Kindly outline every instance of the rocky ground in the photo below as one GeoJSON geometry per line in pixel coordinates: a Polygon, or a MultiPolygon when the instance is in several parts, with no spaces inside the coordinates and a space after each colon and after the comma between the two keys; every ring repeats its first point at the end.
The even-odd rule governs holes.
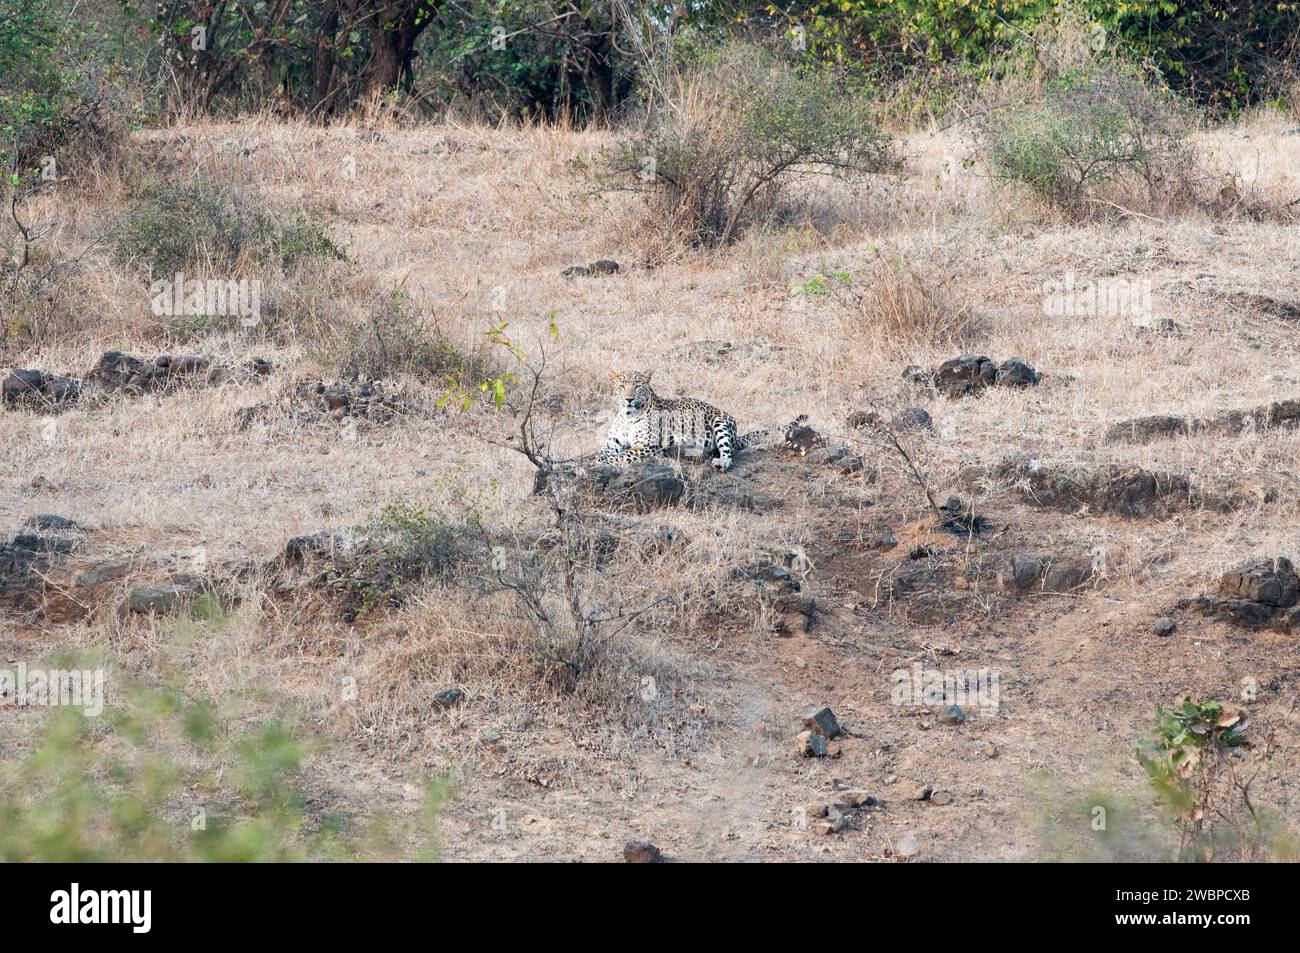
{"type": "MultiPolygon", "coordinates": [[[[1242,711],[1277,743],[1251,794],[1292,825],[1300,821],[1296,695],[1300,616],[1297,403],[1295,229],[1247,219],[1069,226],[1006,208],[977,180],[935,201],[927,169],[954,144],[914,142],[912,185],[889,196],[904,211],[843,216],[817,239],[786,235],[664,264],[641,259],[630,205],[601,206],[563,178],[571,162],[601,145],[597,134],[384,131],[379,144],[339,130],[205,128],[207,141],[249,143],[243,173],[275,195],[320,202],[350,236],[353,265],[381,282],[418,271],[414,301],[473,341],[500,316],[486,305],[503,286],[512,326],[531,353],[557,319],[560,343],[535,401],[515,388],[505,410],[448,408],[436,382],[339,377],[296,338],[234,337],[156,345],[158,330],[123,331],[92,354],[71,344],[5,354],[0,415],[0,653],[13,662],[67,649],[106,649],[136,678],[179,669],[193,693],[249,700],[249,717],[291,706],[333,741],[306,768],[319,802],[360,812],[413,810],[421,778],[450,772],[457,788],[442,817],[444,856],[454,860],[983,860],[1158,857],[1167,828],[1132,754],[1163,705],[1213,696],[1242,711]],[[657,460],[619,473],[581,462],[599,444],[608,404],[606,370],[645,366],[665,393],[698,396],[738,414],[744,429],[808,415],[782,448],[743,454],[725,475],[692,458],[657,460]],[[966,250],[951,260],[982,320],[962,344],[874,342],[849,300],[792,296],[790,282],[870,259],[874,243],[890,242],[924,261],[958,239],[966,250]],[[1137,324],[1120,315],[1046,324],[1038,288],[1063,270],[1135,274],[1154,283],[1173,322],[1137,324]],[[538,467],[517,450],[525,411],[559,465],[538,467]],[[326,172],[345,151],[375,174],[340,192],[326,172]],[[1096,837],[1093,807],[1123,808],[1119,837],[1096,837]]],[[[0,733],[7,759],[29,749],[37,722],[5,715],[0,733]]],[[[1275,129],[1252,133],[1276,154],[1281,187],[1300,138],[1275,129]]]]}

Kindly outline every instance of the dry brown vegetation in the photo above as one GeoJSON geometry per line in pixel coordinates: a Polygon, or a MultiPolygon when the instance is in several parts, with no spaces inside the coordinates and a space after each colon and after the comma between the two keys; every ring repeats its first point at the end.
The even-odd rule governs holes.
{"type": "MultiPolygon", "coordinates": [[[[794,220],[751,229],[727,247],[645,259],[642,197],[593,191],[581,171],[612,143],[609,133],[548,128],[200,123],[141,134],[98,176],[59,182],[27,203],[26,219],[53,227],[33,249],[42,261],[75,260],[42,300],[5,303],[1,364],[80,376],[107,350],[271,359],[276,371],[256,382],[86,403],[53,415],[18,408],[0,411],[0,524],[7,540],[33,514],[58,513],[86,527],[95,557],[136,560],[136,568],[65,622],[36,610],[0,614],[0,653],[33,660],[62,647],[107,649],[129,673],[179,672],[193,694],[247,699],[247,720],[289,707],[336,743],[308,763],[311,789],[355,810],[412,811],[421,777],[448,771],[458,787],[442,821],[448,858],[614,859],[627,839],[646,836],[678,859],[890,859],[911,836],[922,859],[1040,859],[1088,849],[1088,797],[1126,799],[1143,831],[1163,825],[1131,754],[1161,705],[1189,695],[1237,701],[1245,678],[1261,686],[1249,709],[1280,741],[1254,795],[1292,825],[1300,821],[1294,700],[1297,636],[1183,614],[1173,637],[1156,637],[1151,623],[1248,556],[1300,556],[1300,443],[1294,430],[1200,434],[1136,445],[1103,442],[1110,424],[1153,413],[1203,417],[1300,397],[1296,231],[1286,212],[1300,194],[1300,135],[1291,123],[1262,116],[1191,138],[1206,167],[1227,170],[1235,189],[1167,217],[1123,212],[1080,225],[991,180],[960,129],[902,135],[903,174],[868,188],[813,181],[794,220]],[[527,355],[549,354],[540,415],[549,444],[561,458],[594,449],[602,439],[608,370],[652,367],[661,392],[697,396],[737,414],[743,430],[808,414],[815,429],[867,458],[858,472],[759,453],[722,478],[682,462],[699,502],[635,514],[575,503],[579,532],[607,539],[609,554],[584,551],[580,605],[603,620],[576,673],[555,566],[555,513],[533,490],[534,468],[512,447],[523,390],[511,386],[510,407],[438,408],[447,387],[519,369],[484,333],[502,323],[527,355]],[[264,282],[260,326],[181,326],[150,311],[147,279],[115,263],[108,241],[144,177],[185,181],[198,174],[249,191],[268,211],[308,213],[348,255],[271,267],[243,256],[230,271],[264,282]],[[449,576],[413,584],[399,602],[344,615],[331,593],[269,587],[265,568],[300,534],[352,532],[386,505],[413,501],[464,536],[465,562],[449,576]],[[1174,472],[1231,506],[1192,505],[1143,518],[1047,509],[988,474],[1008,452],[1049,464],[1118,465],[1174,472]],[[252,564],[219,619],[117,613],[131,585],[160,578],[145,557],[181,558],[198,546],[213,570],[252,564]],[[939,498],[960,492],[994,527],[978,537],[938,531],[903,464],[844,421],[870,405],[927,407],[934,430],[906,438],[939,498]],[[392,419],[340,422],[270,414],[241,426],[241,410],[283,400],[294,379],[394,376],[407,400],[392,419]],[[892,706],[890,673],[914,664],[1001,670],[1001,711],[947,726],[926,706],[892,706]],[[962,401],[909,390],[899,376],[905,363],[933,367],[960,352],[1022,357],[1045,375],[1037,388],[994,388],[962,401]],[[1175,321],[1163,334],[1118,315],[1045,316],[1045,281],[1150,281],[1155,314],[1175,321]],[[1009,597],[994,568],[1018,551],[1097,559],[1101,569],[1075,592],[1009,597]],[[791,820],[841,782],[882,800],[851,832],[823,837],[791,820]],[[838,760],[797,757],[793,726],[806,708],[829,703],[852,731],[838,760]],[[534,579],[552,634],[501,585],[471,517],[480,518],[514,576],[534,579]],[[737,582],[736,572],[767,556],[801,576],[816,624],[779,587],[737,582]],[[564,279],[562,268],[599,259],[620,261],[618,275],[564,279]],[[921,784],[953,792],[947,805],[911,797],[921,784]],[[434,701],[448,687],[465,692],[459,705],[434,701]]],[[[38,722],[5,718],[0,744],[13,751],[30,744],[38,722]]]]}

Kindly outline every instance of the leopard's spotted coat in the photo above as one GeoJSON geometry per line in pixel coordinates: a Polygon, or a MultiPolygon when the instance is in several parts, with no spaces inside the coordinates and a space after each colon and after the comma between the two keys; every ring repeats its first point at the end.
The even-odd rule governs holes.
{"type": "Polygon", "coordinates": [[[748,448],[781,445],[788,431],[765,429],[739,435],[734,417],[707,403],[694,398],[666,399],[656,394],[651,386],[651,371],[610,373],[617,405],[617,416],[611,425],[606,441],[597,455],[598,462],[617,465],[623,465],[656,456],[672,448],[695,449],[712,456],[711,464],[721,472],[730,469],[735,453],[748,448]]]}

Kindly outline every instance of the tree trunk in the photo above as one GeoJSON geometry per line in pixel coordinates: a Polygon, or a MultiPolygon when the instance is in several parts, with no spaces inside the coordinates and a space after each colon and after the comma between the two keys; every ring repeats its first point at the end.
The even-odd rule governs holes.
{"type": "Polygon", "coordinates": [[[364,90],[369,92],[388,90],[398,86],[409,87],[411,79],[411,64],[414,57],[416,40],[437,12],[438,0],[391,0],[380,8],[372,29],[371,55],[363,76],[364,90]]]}

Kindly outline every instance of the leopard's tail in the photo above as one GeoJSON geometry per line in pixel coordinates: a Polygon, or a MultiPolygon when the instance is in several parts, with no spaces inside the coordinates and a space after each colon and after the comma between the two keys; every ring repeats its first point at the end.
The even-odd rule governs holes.
{"type": "Polygon", "coordinates": [[[805,427],[808,419],[807,415],[801,415],[797,418],[783,427],[764,428],[751,431],[739,436],[736,441],[736,450],[759,449],[772,449],[786,446],[792,434],[801,427],[805,427]]]}

